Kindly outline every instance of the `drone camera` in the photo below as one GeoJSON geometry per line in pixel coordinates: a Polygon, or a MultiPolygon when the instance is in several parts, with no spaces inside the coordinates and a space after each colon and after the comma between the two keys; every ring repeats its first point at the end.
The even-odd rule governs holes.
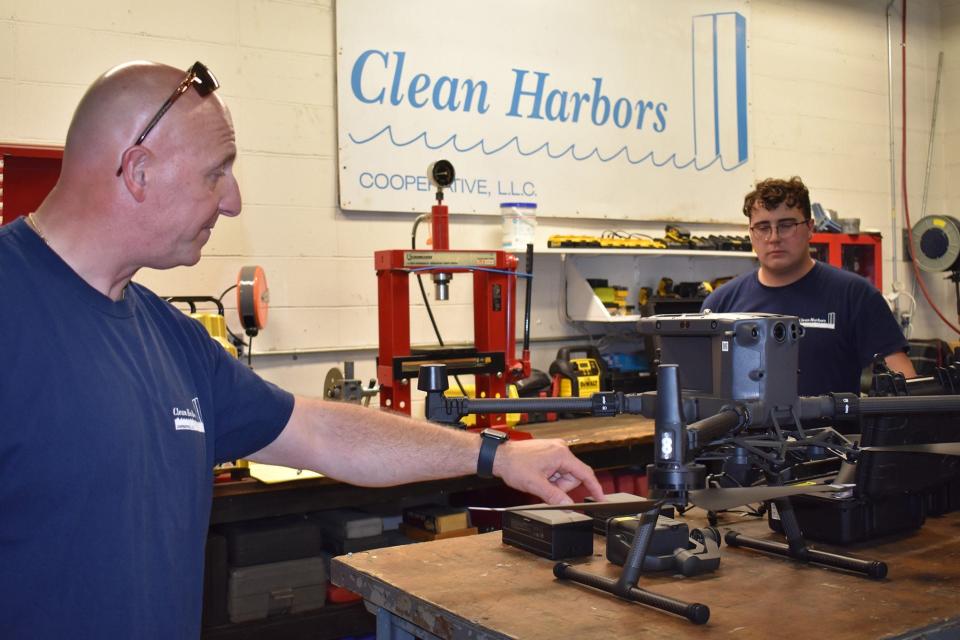
{"type": "Polygon", "coordinates": [[[684,403],[685,417],[690,422],[715,414],[732,401],[752,405],[750,413],[757,424],[762,424],[773,407],[789,407],[797,404],[797,373],[799,361],[799,340],[803,333],[798,318],[768,314],[721,314],[708,312],[699,314],[672,314],[640,319],[639,333],[655,335],[659,343],[660,364],[679,364],[684,399],[697,398],[695,403],[684,403]],[[704,366],[704,353],[710,354],[711,366],[704,366]],[[685,410],[693,406],[696,416],[685,410]]]}
{"type": "Polygon", "coordinates": [[[783,323],[777,323],[773,326],[773,334],[774,338],[777,342],[781,343],[785,341],[787,336],[786,329],[783,323]]]}

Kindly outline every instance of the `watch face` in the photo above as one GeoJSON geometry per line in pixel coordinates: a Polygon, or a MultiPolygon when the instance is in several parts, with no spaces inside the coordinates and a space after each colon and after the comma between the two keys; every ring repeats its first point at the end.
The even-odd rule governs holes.
{"type": "Polygon", "coordinates": [[[490,428],[482,430],[481,435],[488,438],[502,441],[506,441],[509,437],[508,434],[502,431],[490,428]]]}

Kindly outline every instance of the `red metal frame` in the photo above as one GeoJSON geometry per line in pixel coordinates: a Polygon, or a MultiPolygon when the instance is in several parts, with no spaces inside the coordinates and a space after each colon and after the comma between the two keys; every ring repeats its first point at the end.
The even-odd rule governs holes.
{"type": "MultiPolygon", "coordinates": [[[[434,270],[449,273],[473,272],[474,332],[475,348],[481,352],[502,352],[505,356],[505,370],[492,374],[477,374],[475,387],[478,398],[507,398],[506,385],[512,371],[522,372],[523,367],[515,358],[515,302],[517,257],[503,251],[437,249],[438,245],[446,245],[446,238],[434,236],[434,250],[429,252],[449,259],[449,264],[444,260],[434,266],[434,270]],[[455,263],[478,253],[493,256],[493,263],[478,265],[505,273],[472,270],[467,266],[455,263]]],[[[384,250],[375,252],[375,265],[378,281],[379,344],[377,374],[380,390],[380,407],[410,414],[411,379],[394,380],[393,362],[395,357],[410,356],[409,278],[411,266],[406,257],[410,254],[424,254],[405,250],[384,250]]],[[[501,414],[477,415],[476,429],[490,426],[506,428],[505,416],[501,414]]]]}
{"type": "Polygon", "coordinates": [[[62,158],[63,154],[63,147],[57,147],[0,144],[0,155],[14,155],[24,157],[57,158],[62,158]]]}
{"type": "Polygon", "coordinates": [[[814,233],[810,243],[815,258],[837,267],[855,272],[871,281],[877,289],[882,291],[882,239],[879,233],[844,234],[832,233],[814,233]]]}
{"type": "Polygon", "coordinates": [[[63,152],[62,148],[54,147],[4,145],[0,144],[0,157],[4,161],[0,168],[0,220],[5,224],[36,209],[45,198],[58,179],[63,152]]]}
{"type": "Polygon", "coordinates": [[[432,206],[431,215],[431,239],[434,250],[439,251],[445,251],[449,249],[449,222],[448,207],[444,205],[439,204],[432,206]]]}

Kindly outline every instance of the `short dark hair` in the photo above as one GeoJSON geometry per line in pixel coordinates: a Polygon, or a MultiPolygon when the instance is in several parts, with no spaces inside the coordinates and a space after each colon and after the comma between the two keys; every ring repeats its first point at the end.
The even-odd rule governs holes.
{"type": "Polygon", "coordinates": [[[802,212],[805,220],[809,220],[811,216],[811,207],[808,189],[799,177],[794,176],[787,180],[772,178],[766,179],[757,183],[755,189],[745,196],[743,210],[744,215],[750,218],[753,208],[758,205],[768,210],[773,210],[785,203],[787,207],[798,207],[802,212]]]}

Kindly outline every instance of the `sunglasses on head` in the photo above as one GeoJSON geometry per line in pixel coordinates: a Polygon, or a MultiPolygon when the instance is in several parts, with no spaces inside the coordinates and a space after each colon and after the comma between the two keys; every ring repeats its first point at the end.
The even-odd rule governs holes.
{"type": "MultiPolygon", "coordinates": [[[[211,71],[198,60],[188,70],[184,78],[170,96],[163,104],[138,137],[133,146],[140,146],[145,139],[170,107],[186,92],[188,88],[193,87],[201,97],[205,97],[212,93],[219,88],[219,83],[211,71]]],[[[115,173],[119,177],[122,173],[122,164],[115,173]]]]}

